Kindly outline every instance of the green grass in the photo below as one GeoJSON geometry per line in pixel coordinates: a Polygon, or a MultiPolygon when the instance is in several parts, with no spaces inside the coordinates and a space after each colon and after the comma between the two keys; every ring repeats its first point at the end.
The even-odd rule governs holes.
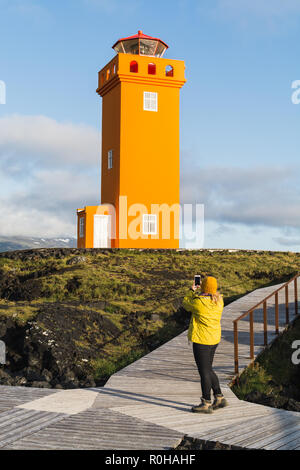
{"type": "Polygon", "coordinates": [[[105,380],[118,371],[135,361],[142,357],[146,352],[142,349],[130,351],[131,352],[123,353],[112,358],[104,359],[100,358],[94,361],[92,361],[92,365],[94,369],[94,374],[95,378],[99,380],[101,379],[105,380]]]}
{"type": "Polygon", "coordinates": [[[124,299],[128,302],[135,300],[145,301],[150,300],[156,304],[181,297],[192,281],[194,274],[199,272],[203,274],[212,273],[218,278],[221,289],[225,297],[237,296],[267,283],[290,276],[300,269],[300,255],[295,253],[284,253],[278,252],[271,255],[267,252],[245,252],[241,251],[233,253],[223,252],[196,251],[178,252],[140,252],[136,250],[120,250],[105,254],[86,254],[87,262],[75,267],[67,266],[66,262],[71,256],[62,259],[43,259],[23,261],[18,260],[13,262],[4,258],[0,258],[2,268],[9,270],[13,269],[15,274],[22,275],[29,275],[39,270],[55,269],[54,273],[39,277],[43,285],[42,301],[79,300],[86,301],[101,297],[111,300],[124,299]],[[67,283],[75,277],[80,285],[74,292],[68,292],[67,283]]]}
{"type": "Polygon", "coordinates": [[[30,304],[21,302],[19,303],[11,302],[0,299],[0,316],[9,317],[16,321],[16,323],[23,327],[27,322],[35,318],[38,312],[38,308],[35,301],[30,304]]]}
{"type": "MultiPolygon", "coordinates": [[[[87,261],[77,265],[67,265],[68,260],[74,257],[71,250],[63,259],[50,256],[43,258],[37,255],[31,258],[13,260],[5,256],[0,256],[0,282],[2,273],[18,277],[21,281],[29,278],[40,286],[40,295],[31,302],[8,300],[0,297],[0,315],[13,316],[21,325],[38,315],[39,306],[47,302],[58,302],[66,306],[74,304],[85,312],[87,307],[109,318],[122,331],[117,338],[108,337],[99,351],[99,360],[103,366],[94,365],[96,374],[100,374],[101,367],[104,371],[122,362],[122,356],[127,361],[136,354],[144,354],[149,350],[144,346],[150,343],[159,345],[182,332],[182,324],[174,319],[174,315],[193,280],[195,274],[211,274],[217,277],[221,291],[224,296],[225,304],[257,288],[287,280],[300,270],[300,253],[240,251],[235,252],[200,250],[187,251],[159,250],[123,250],[118,250],[82,252],[87,261]],[[106,307],[97,306],[98,301],[106,301],[106,307]],[[158,314],[159,320],[152,320],[152,314],[158,314]]],[[[87,346],[88,338],[84,339],[82,346],[87,346]]]]}
{"type": "Polygon", "coordinates": [[[300,340],[300,317],[292,324],[274,341],[272,345],[264,350],[257,358],[252,367],[248,367],[241,375],[237,384],[231,388],[240,399],[245,399],[249,393],[255,391],[276,397],[284,395],[293,395],[298,388],[299,396],[292,396],[290,397],[300,400],[300,388],[299,366],[293,364],[291,359],[293,351],[292,344],[294,340],[300,340]],[[292,391],[291,386],[296,389],[292,391]]]}

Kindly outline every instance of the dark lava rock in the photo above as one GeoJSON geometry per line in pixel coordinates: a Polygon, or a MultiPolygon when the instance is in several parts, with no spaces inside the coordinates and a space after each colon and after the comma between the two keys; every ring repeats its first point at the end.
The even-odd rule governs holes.
{"type": "Polygon", "coordinates": [[[81,281],[79,277],[78,276],[74,276],[74,277],[68,280],[66,284],[66,288],[69,293],[75,293],[81,285],[81,281]]]}
{"type": "Polygon", "coordinates": [[[189,324],[190,320],[190,313],[184,310],[185,309],[181,306],[174,312],[173,317],[176,322],[177,323],[187,328],[189,324]]]}
{"type": "Polygon", "coordinates": [[[245,400],[251,402],[280,409],[284,409],[290,411],[300,411],[300,402],[286,396],[270,395],[256,391],[251,391],[245,398],[245,400]]]}
{"type": "Polygon", "coordinates": [[[7,299],[13,301],[31,301],[36,299],[40,297],[42,292],[42,284],[40,280],[36,279],[27,279],[26,277],[16,276],[14,273],[10,272],[7,273],[0,269],[0,298],[7,299]]]}
{"type": "Polygon", "coordinates": [[[287,402],[287,404],[285,408],[286,410],[300,412],[300,402],[295,400],[291,398],[289,398],[287,402]]]}
{"type": "Polygon", "coordinates": [[[7,348],[6,363],[0,370],[0,383],[10,385],[22,385],[53,388],[60,386],[63,388],[96,387],[91,361],[98,358],[101,353],[101,346],[111,339],[117,340],[120,330],[109,318],[90,308],[78,308],[76,302],[68,305],[55,302],[42,304],[34,321],[30,321],[24,326],[18,325],[13,319],[0,316],[1,338],[5,343],[7,348]]]}
{"type": "Polygon", "coordinates": [[[27,380],[31,382],[40,381],[46,381],[45,379],[39,371],[30,367],[29,367],[23,371],[26,373],[27,380]]]}
{"type": "Polygon", "coordinates": [[[284,387],[284,395],[297,401],[300,401],[300,363],[295,370],[294,374],[290,376],[290,383],[284,387]]]}
{"type": "Polygon", "coordinates": [[[201,439],[192,438],[188,436],[184,436],[184,437],[181,443],[174,449],[175,451],[182,450],[248,450],[244,448],[243,447],[225,444],[223,444],[217,441],[217,442],[201,440],[201,439]]]}
{"type": "Polygon", "coordinates": [[[43,380],[44,380],[50,383],[53,377],[53,374],[49,371],[46,369],[45,368],[42,372],[41,376],[43,380]]]}
{"type": "Polygon", "coordinates": [[[14,301],[31,301],[37,299],[41,297],[42,289],[42,283],[38,280],[30,279],[22,282],[18,279],[17,284],[14,289],[9,296],[8,299],[14,301]]]}
{"type": "Polygon", "coordinates": [[[26,377],[21,376],[23,377],[18,377],[16,382],[15,385],[20,386],[26,386],[28,383],[27,379],[26,378],[26,377]]]}
{"type": "Polygon", "coordinates": [[[3,369],[3,365],[0,369],[0,384],[3,385],[13,385],[15,381],[15,378],[13,377],[7,372],[3,369]]]}
{"type": "Polygon", "coordinates": [[[86,262],[86,257],[82,256],[78,256],[74,257],[70,259],[65,263],[68,265],[74,265],[84,263],[86,262]]]}
{"type": "Polygon", "coordinates": [[[31,386],[37,388],[49,388],[49,383],[45,381],[35,381],[33,382],[32,382],[31,386]]]}

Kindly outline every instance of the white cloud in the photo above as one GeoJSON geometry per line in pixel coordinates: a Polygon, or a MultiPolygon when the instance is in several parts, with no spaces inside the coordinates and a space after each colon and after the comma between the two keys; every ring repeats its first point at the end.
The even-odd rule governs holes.
{"type": "MultiPolygon", "coordinates": [[[[1,216],[0,235],[19,235],[52,237],[61,236],[74,236],[76,219],[75,212],[78,207],[100,203],[100,145],[99,132],[91,127],[69,123],[61,123],[44,116],[10,116],[0,119],[0,206],[1,216]]],[[[286,233],[273,235],[278,243],[285,244],[284,238],[293,242],[299,238],[300,218],[300,168],[286,168],[258,167],[249,169],[241,168],[200,168],[195,166],[182,169],[181,202],[205,204],[205,220],[219,224],[219,233],[214,233],[215,238],[220,234],[231,236],[230,231],[242,224],[248,232],[264,227],[284,229],[286,233]]],[[[260,238],[265,234],[261,231],[260,238]]]]}
{"type": "Polygon", "coordinates": [[[38,170],[32,173],[29,185],[17,181],[13,192],[7,196],[3,195],[0,199],[0,210],[1,214],[0,235],[9,236],[36,236],[40,237],[75,236],[76,216],[76,209],[83,206],[96,204],[100,203],[100,182],[99,173],[95,168],[95,174],[92,176],[85,172],[78,172],[70,168],[69,170],[38,170]]]}
{"type": "Polygon", "coordinates": [[[91,127],[69,123],[61,123],[44,116],[11,116],[0,119],[0,208],[1,214],[0,235],[41,236],[50,237],[75,235],[76,209],[86,205],[98,204],[100,197],[100,144],[99,133],[91,127]]]}
{"type": "Polygon", "coordinates": [[[100,133],[95,128],[84,125],[77,125],[70,123],[62,123],[45,116],[34,116],[13,115],[0,118],[0,156],[4,157],[8,156],[10,161],[17,161],[19,162],[27,156],[32,160],[43,160],[43,164],[51,165],[59,163],[68,163],[84,165],[95,164],[100,159],[100,133]]]}
{"type": "Polygon", "coordinates": [[[205,220],[205,233],[204,248],[223,248],[244,249],[285,251],[289,250],[300,251],[300,244],[294,244],[295,241],[300,240],[300,229],[290,229],[266,226],[250,226],[245,224],[231,223],[224,225],[216,221],[205,220]],[[294,237],[290,236],[293,232],[294,237]]]}
{"type": "Polygon", "coordinates": [[[278,168],[261,167],[248,169],[234,168],[194,168],[183,173],[182,178],[181,192],[182,202],[189,203],[205,203],[205,218],[223,223],[241,223],[250,226],[257,225],[277,227],[300,227],[300,190],[299,186],[300,168],[289,169],[284,167],[278,168]]]}
{"type": "Polygon", "coordinates": [[[280,237],[276,237],[272,239],[280,245],[288,247],[297,247],[299,250],[300,248],[300,238],[294,238],[280,237]]]}
{"type": "Polygon", "coordinates": [[[71,169],[67,170],[56,169],[52,171],[48,170],[37,170],[31,176],[31,184],[15,189],[14,193],[10,195],[8,202],[25,209],[29,210],[33,207],[41,211],[60,213],[60,215],[67,211],[74,212],[78,205],[99,202],[100,192],[100,178],[98,178],[99,172],[95,169],[94,175],[90,175],[86,172],[78,172],[71,169]]]}
{"type": "MultiPolygon", "coordinates": [[[[38,210],[33,207],[29,210],[25,210],[20,203],[19,207],[14,204],[6,204],[2,205],[0,202],[1,218],[0,235],[9,236],[26,236],[39,237],[43,236],[51,238],[53,237],[62,236],[66,234],[73,237],[76,237],[75,224],[68,216],[68,220],[60,215],[62,213],[55,214],[42,210],[38,210]]],[[[75,220],[75,211],[74,213],[74,222],[75,220]]]]}

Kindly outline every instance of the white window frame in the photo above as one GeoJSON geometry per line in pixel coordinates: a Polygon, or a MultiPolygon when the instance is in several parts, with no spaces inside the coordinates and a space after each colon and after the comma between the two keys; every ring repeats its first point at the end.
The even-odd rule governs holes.
{"type": "Polygon", "coordinates": [[[112,169],[113,167],[113,150],[109,150],[108,153],[108,169],[112,169]]]}
{"type": "Polygon", "coordinates": [[[79,237],[82,238],[84,237],[85,221],[85,217],[80,217],[79,220],[79,237]]]}
{"type": "Polygon", "coordinates": [[[158,112],[158,93],[154,92],[148,92],[144,91],[143,98],[143,109],[146,111],[158,112]]]}
{"type": "Polygon", "coordinates": [[[157,235],[157,215],[155,214],[143,214],[143,225],[142,230],[143,228],[143,234],[148,235],[157,235]]]}

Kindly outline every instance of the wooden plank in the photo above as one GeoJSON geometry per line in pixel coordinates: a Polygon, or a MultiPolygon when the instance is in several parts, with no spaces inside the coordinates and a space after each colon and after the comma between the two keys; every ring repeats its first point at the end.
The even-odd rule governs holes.
{"type": "Polygon", "coordinates": [[[225,443],[231,444],[240,445],[244,447],[249,447],[252,443],[255,448],[259,448],[259,441],[266,438],[268,436],[274,436],[277,432],[281,434],[283,427],[287,427],[291,426],[298,422],[288,417],[284,418],[279,422],[273,418],[265,429],[264,425],[261,419],[257,419],[256,427],[248,432],[246,432],[242,435],[237,433],[232,433],[231,437],[227,436],[223,438],[225,443]]]}
{"type": "MultiPolygon", "coordinates": [[[[237,436],[241,436],[245,439],[259,432],[263,429],[263,432],[271,426],[274,422],[274,415],[268,415],[264,417],[259,417],[251,418],[248,420],[244,420],[239,424],[235,425],[234,430],[231,425],[229,426],[227,425],[221,429],[215,429],[211,432],[206,434],[207,440],[213,437],[218,440],[226,439],[227,440],[233,439],[237,442],[238,441],[237,436]]],[[[285,425],[290,424],[296,422],[297,419],[287,416],[281,419],[285,421],[285,425]]],[[[202,434],[198,435],[204,437],[202,434]]]]}
{"type": "Polygon", "coordinates": [[[247,440],[247,447],[253,447],[257,449],[263,448],[266,449],[267,445],[277,440],[279,440],[299,429],[300,424],[298,422],[296,425],[288,426],[286,428],[279,425],[270,431],[266,430],[262,439],[258,437],[260,436],[256,436],[247,440]]]}
{"type": "Polygon", "coordinates": [[[279,441],[277,441],[272,444],[266,446],[265,449],[268,450],[295,450],[300,443],[300,432],[293,433],[293,435],[290,435],[285,438],[283,438],[279,441]]]}
{"type": "Polygon", "coordinates": [[[26,436],[38,431],[44,427],[48,426],[53,423],[59,420],[63,419],[64,415],[52,413],[38,412],[32,411],[28,413],[29,417],[20,422],[12,424],[3,429],[4,432],[0,436],[0,448],[1,448],[13,442],[23,438],[26,436]]]}
{"type": "Polygon", "coordinates": [[[24,448],[35,448],[35,444],[38,448],[65,448],[97,449],[110,447],[114,449],[125,448],[123,449],[144,448],[151,446],[161,449],[166,447],[171,448],[175,446],[183,437],[183,435],[163,427],[155,425],[105,409],[106,410],[91,410],[68,417],[58,423],[44,429],[27,438],[18,441],[8,447],[12,449],[24,448]]]}

